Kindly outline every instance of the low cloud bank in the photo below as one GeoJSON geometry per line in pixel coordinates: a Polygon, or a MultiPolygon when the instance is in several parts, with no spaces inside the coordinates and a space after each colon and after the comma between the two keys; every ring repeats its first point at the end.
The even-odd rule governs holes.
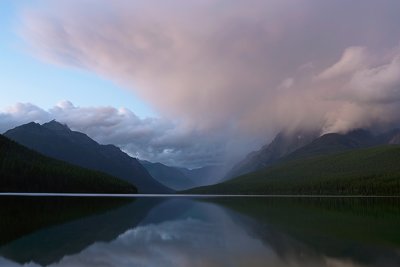
{"type": "Polygon", "coordinates": [[[102,144],[115,144],[131,155],[139,158],[176,166],[197,167],[221,163],[226,143],[221,136],[207,134],[184,128],[168,120],[157,118],[147,118],[141,119],[128,109],[124,108],[104,107],[78,107],[67,101],[62,101],[49,110],[44,110],[30,103],[19,103],[7,109],[0,113],[0,132],[4,132],[14,127],[33,121],[40,123],[44,123],[53,119],[66,124],[72,129],[83,132],[102,144]]]}

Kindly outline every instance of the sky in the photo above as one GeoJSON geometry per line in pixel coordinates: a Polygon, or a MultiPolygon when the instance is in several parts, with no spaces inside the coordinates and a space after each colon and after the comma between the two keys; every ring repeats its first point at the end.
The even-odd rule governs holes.
{"type": "Polygon", "coordinates": [[[26,103],[30,102],[47,109],[52,107],[60,101],[67,99],[78,105],[88,106],[89,105],[100,105],[107,106],[128,107],[135,110],[138,115],[142,117],[154,116],[155,114],[151,108],[144,102],[139,99],[134,93],[118,85],[111,80],[102,77],[90,71],[76,68],[69,68],[59,65],[57,66],[51,65],[42,60],[30,51],[29,45],[24,41],[22,36],[18,30],[22,27],[20,13],[27,8],[33,6],[41,1],[2,0],[0,4],[0,23],[1,27],[0,36],[0,71],[1,85],[0,89],[2,94],[0,101],[0,109],[4,109],[18,102],[26,103]],[[95,98],[93,94],[97,94],[95,98]]]}
{"type": "Polygon", "coordinates": [[[400,123],[400,23],[400,2],[396,0],[358,0],[354,1],[336,0],[234,0],[146,0],[128,1],[84,0],[54,1],[47,0],[15,1],[4,0],[0,4],[0,83],[0,132],[30,120],[41,122],[55,118],[76,130],[83,131],[99,142],[116,144],[131,155],[172,165],[194,167],[235,161],[247,153],[269,142],[278,132],[318,131],[322,134],[330,132],[344,132],[357,128],[368,128],[376,130],[398,127],[400,123]]]}

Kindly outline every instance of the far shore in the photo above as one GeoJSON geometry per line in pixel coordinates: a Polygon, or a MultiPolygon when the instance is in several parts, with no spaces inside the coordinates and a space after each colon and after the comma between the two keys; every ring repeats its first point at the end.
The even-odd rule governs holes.
{"type": "Polygon", "coordinates": [[[373,195],[267,195],[233,194],[173,194],[98,194],[84,193],[86,194],[78,193],[22,193],[4,192],[0,193],[0,197],[3,196],[18,196],[41,197],[112,197],[124,197],[128,198],[143,197],[161,197],[165,198],[174,197],[202,198],[219,197],[235,197],[252,198],[256,197],[275,198],[400,198],[400,196],[394,195],[395,196],[373,195]]]}

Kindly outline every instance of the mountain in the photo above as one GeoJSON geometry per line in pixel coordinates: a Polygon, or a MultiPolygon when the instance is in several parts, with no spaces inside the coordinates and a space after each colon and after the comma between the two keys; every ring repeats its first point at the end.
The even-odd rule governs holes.
{"type": "Polygon", "coordinates": [[[389,142],[389,144],[400,144],[400,134],[398,134],[394,136],[393,137],[389,142]]]}
{"type": "Polygon", "coordinates": [[[251,153],[246,156],[245,159],[236,164],[225,176],[224,180],[228,180],[232,178],[264,168],[271,165],[277,161],[281,158],[302,147],[312,142],[316,138],[318,137],[318,134],[314,132],[303,132],[299,131],[297,132],[280,132],[273,140],[270,144],[264,146],[259,150],[251,153]]]}
{"type": "Polygon", "coordinates": [[[199,168],[191,169],[179,167],[168,166],[161,163],[154,163],[147,161],[139,161],[155,179],[161,183],[173,189],[178,191],[200,186],[208,185],[216,183],[222,176],[224,170],[219,166],[206,166],[199,168]]]}
{"type": "Polygon", "coordinates": [[[327,155],[354,149],[365,148],[379,145],[392,144],[400,144],[400,130],[396,129],[387,132],[376,134],[364,129],[356,129],[343,134],[341,133],[330,133],[320,136],[316,133],[300,134],[289,134],[279,133],[271,143],[265,146],[260,150],[249,154],[243,161],[238,164],[228,173],[227,178],[231,178],[256,171],[280,162],[284,162],[297,159],[308,158],[323,155],[327,155]]]}
{"type": "Polygon", "coordinates": [[[129,182],[136,185],[140,193],[167,193],[173,191],[152,178],[146,170],[136,159],[129,156],[114,145],[100,145],[85,134],[75,131],[70,130],[67,126],[53,120],[42,125],[33,122],[17,127],[6,132],[5,136],[44,155],[76,165],[90,169],[101,171],[129,182]]]}
{"type": "Polygon", "coordinates": [[[185,174],[188,178],[192,180],[196,187],[197,186],[201,186],[213,184],[221,180],[226,171],[224,167],[225,166],[213,165],[209,165],[211,166],[206,166],[198,168],[192,169],[183,168],[179,168],[180,171],[185,174]]]}
{"type": "Polygon", "coordinates": [[[154,163],[147,161],[139,161],[146,169],[154,179],[163,184],[175,190],[183,190],[191,188],[196,186],[196,184],[182,172],[180,168],[172,167],[168,166],[161,163],[154,163]]]}
{"type": "Polygon", "coordinates": [[[191,193],[224,194],[285,194],[328,195],[400,195],[400,145],[383,145],[368,148],[354,149],[348,151],[279,163],[268,167],[256,172],[250,173],[216,185],[196,188],[188,191],[191,193]]]}
{"type": "Polygon", "coordinates": [[[377,145],[382,144],[386,144],[385,138],[381,138],[380,136],[375,136],[369,131],[362,129],[358,129],[349,132],[345,134],[335,133],[329,133],[321,136],[312,141],[311,143],[300,148],[280,160],[289,160],[312,157],[322,155],[326,155],[344,151],[354,149],[371,147],[377,145]]]}
{"type": "Polygon", "coordinates": [[[336,133],[331,133],[323,135],[316,139],[314,141],[307,145],[282,158],[280,161],[286,161],[298,159],[307,158],[323,155],[327,155],[354,149],[365,148],[382,145],[393,144],[399,144],[400,131],[397,129],[391,130],[387,132],[376,134],[364,129],[357,129],[344,134],[336,133]]]}
{"type": "Polygon", "coordinates": [[[64,193],[136,193],[137,189],[131,184],[101,172],[86,169],[44,156],[18,144],[1,135],[0,136],[0,192],[41,192],[64,193]]]}
{"type": "Polygon", "coordinates": [[[382,142],[389,144],[400,144],[400,129],[394,129],[386,133],[380,135],[380,138],[382,142]]]}

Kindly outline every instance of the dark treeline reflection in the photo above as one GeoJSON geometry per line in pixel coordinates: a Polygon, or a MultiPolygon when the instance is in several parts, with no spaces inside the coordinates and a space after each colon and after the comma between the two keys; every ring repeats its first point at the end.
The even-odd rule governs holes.
{"type": "MultiPolygon", "coordinates": [[[[322,256],[354,261],[360,264],[365,264],[369,266],[400,266],[400,198],[344,198],[340,197],[306,198],[266,198],[218,199],[214,201],[223,206],[247,216],[253,220],[253,235],[270,244],[282,258],[296,255],[301,258],[307,254],[317,256],[322,256]],[[291,247],[287,247],[287,243],[279,241],[275,238],[277,233],[294,241],[291,247]]],[[[250,225],[248,219],[243,225],[250,225]]]]}
{"type": "Polygon", "coordinates": [[[17,262],[24,263],[33,261],[42,265],[46,265],[58,261],[66,255],[77,253],[88,246],[99,241],[110,242],[128,229],[135,227],[160,200],[156,199],[149,199],[143,200],[124,198],[103,198],[47,197],[6,197],[0,199],[1,210],[0,231],[0,254],[17,262]]]}
{"type": "Polygon", "coordinates": [[[0,223],[0,246],[29,233],[53,225],[76,219],[85,216],[93,214],[100,213],[113,209],[130,202],[130,199],[80,198],[54,197],[19,197],[21,196],[11,197],[0,197],[0,214],[1,218],[0,223]]]}
{"type": "Polygon", "coordinates": [[[78,267],[101,266],[274,266],[325,266],[329,267],[400,266],[400,199],[394,198],[211,198],[198,200],[187,198],[60,198],[1,197],[0,202],[0,266],[14,267],[25,266],[71,266],[78,267]]]}

